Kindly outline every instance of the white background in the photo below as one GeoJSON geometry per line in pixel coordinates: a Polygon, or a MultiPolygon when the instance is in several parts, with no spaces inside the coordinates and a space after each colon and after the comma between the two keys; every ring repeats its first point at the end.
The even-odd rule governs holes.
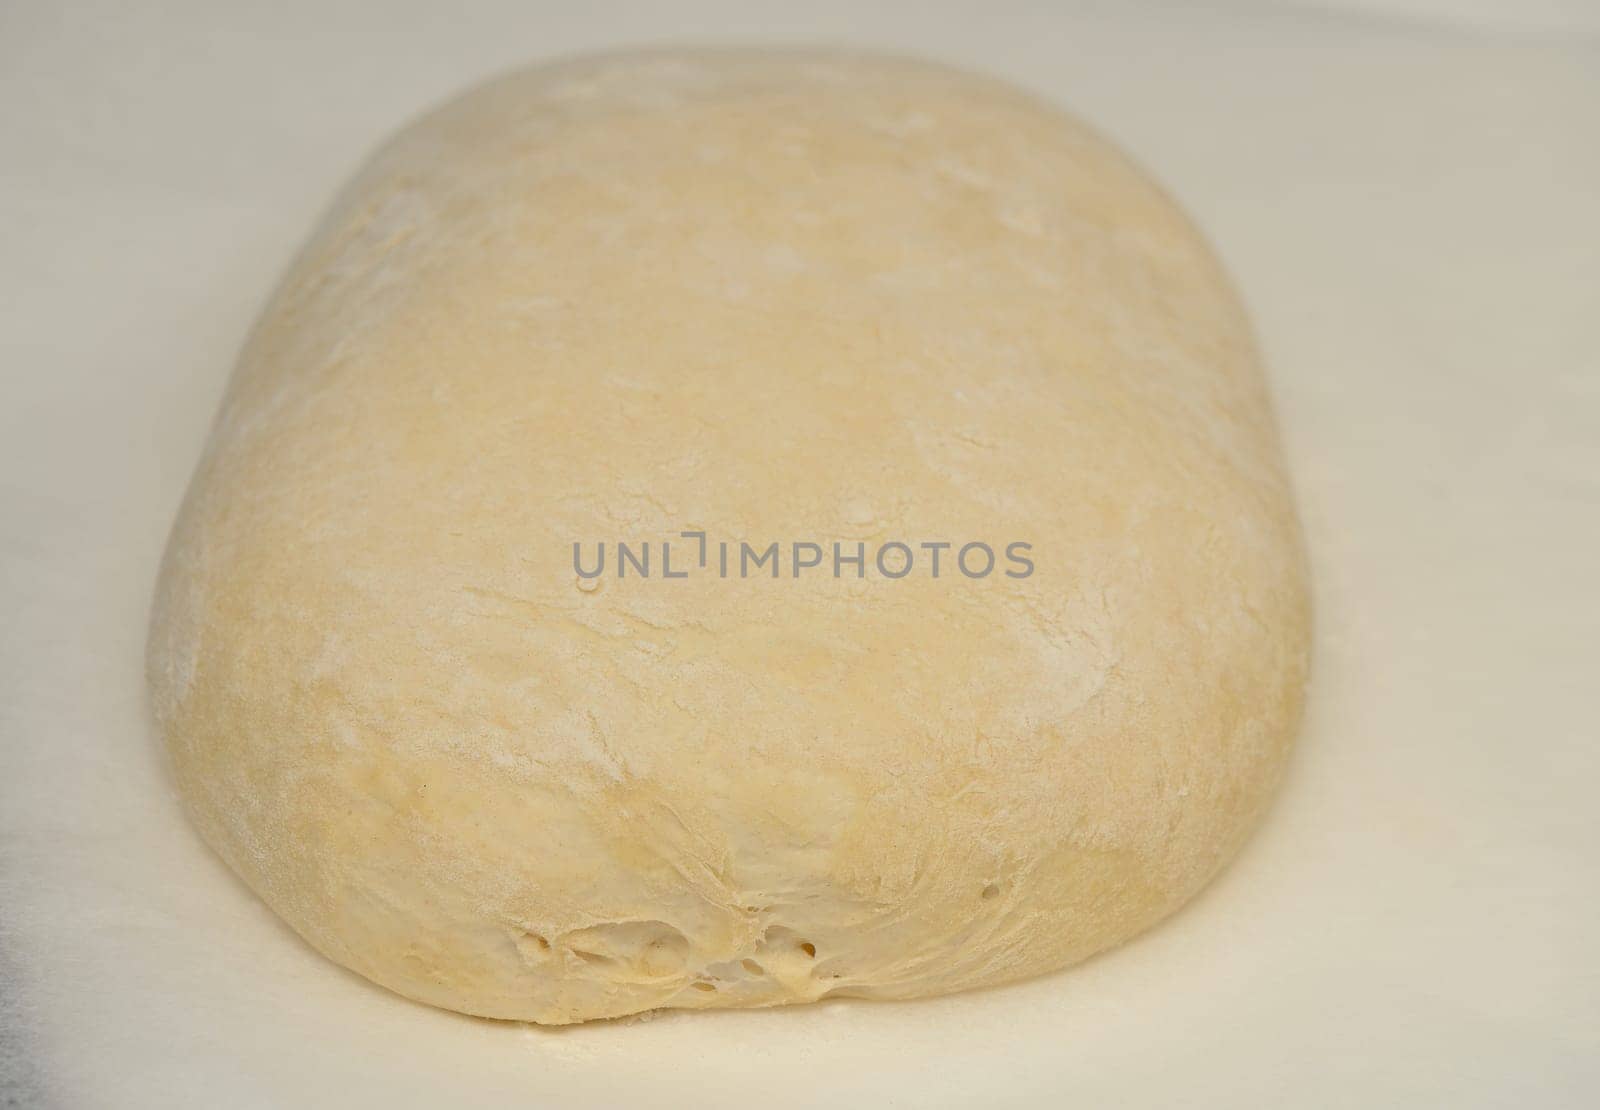
{"type": "Polygon", "coordinates": [[[24,1106],[1174,1106],[1591,1106],[1600,1104],[1600,869],[1596,817],[1600,508],[1600,11],[1589,3],[1416,0],[1221,5],[738,3],[8,3],[0,5],[0,1041],[0,1092],[24,1106]],[[203,849],[180,815],[144,714],[141,656],[150,587],[171,518],[242,336],[302,236],[365,151],[418,110],[491,72],[574,49],[659,41],[845,40],[914,51],[1008,76],[1075,110],[1126,145],[1193,211],[1239,279],[1268,354],[1313,553],[1319,626],[1310,718],[1278,806],[1238,863],[1193,906],[1147,936],[1080,969],[1010,988],[912,1004],[831,1003],[776,1012],[680,1015],[551,1031],[465,1019],[400,1000],[330,965],[294,938],[203,849]]]}

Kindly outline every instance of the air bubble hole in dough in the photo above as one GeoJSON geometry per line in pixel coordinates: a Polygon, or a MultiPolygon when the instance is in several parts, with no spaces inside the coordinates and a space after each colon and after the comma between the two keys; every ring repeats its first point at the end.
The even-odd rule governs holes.
{"type": "Polygon", "coordinates": [[[370,159],[305,246],[247,342],[176,527],[158,588],[148,660],[153,703],[188,810],[205,838],[267,903],[323,954],[405,996],[473,1014],[560,1024],[662,1008],[766,1006],[837,996],[908,998],[1001,983],[1067,966],[1139,933],[1189,899],[1237,851],[1278,781],[1302,702],[1309,622],[1299,533],[1259,363],[1241,310],[1215,260],[1180,211],[1122,155],[1072,118],[1007,86],[912,60],[807,52],[720,51],[620,54],[534,68],[472,90],[401,131],[370,159]],[[788,573],[791,546],[940,542],[1028,543],[1028,575],[788,573]],[[572,545],[673,542],[673,560],[695,550],[682,533],[782,547],[783,573],[747,575],[576,577],[572,545]]]}

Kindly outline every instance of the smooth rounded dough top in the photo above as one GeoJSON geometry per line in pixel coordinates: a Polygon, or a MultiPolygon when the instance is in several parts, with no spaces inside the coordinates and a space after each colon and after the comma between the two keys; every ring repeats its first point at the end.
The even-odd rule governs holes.
{"type": "Polygon", "coordinates": [[[474,1014],[560,1023],[668,1007],[764,1005],[838,995],[909,997],[996,983],[1068,965],[1139,932],[1185,901],[1236,851],[1277,781],[1301,706],[1308,618],[1299,535],[1261,372],[1238,303],[1208,250],[1176,207],[1115,149],[1071,118],[1009,87],[928,64],[845,53],[717,51],[621,54],[532,69],[474,90],[406,128],[372,158],[304,249],[248,342],[172,539],[157,596],[149,660],[154,703],[185,801],[205,838],[275,910],[327,956],[407,996],[474,1014]],[[748,541],[1032,543],[1032,576],[768,577],[577,581],[571,544],[669,539],[692,529],[748,541]]]}

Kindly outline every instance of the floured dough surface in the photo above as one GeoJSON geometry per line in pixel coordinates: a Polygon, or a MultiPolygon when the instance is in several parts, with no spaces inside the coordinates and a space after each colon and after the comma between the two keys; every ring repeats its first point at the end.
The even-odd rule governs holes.
{"type": "Polygon", "coordinates": [[[607,56],[530,70],[470,92],[399,133],[353,181],[296,262],[247,345],[172,538],[158,591],[149,656],[153,700],[185,801],[205,838],[284,919],[329,957],[409,997],[474,1014],[561,1024],[664,1007],[761,1006],[833,996],[912,997],[1002,982],[1068,965],[1138,933],[1191,897],[1236,851],[1277,781],[1300,709],[1308,624],[1300,540],[1257,357],[1229,284],[1181,212],[1114,149],[1068,117],[1008,87],[919,62],[822,53],[686,52],[607,56]],[[698,569],[686,531],[782,548],[779,578],[698,569]],[[967,577],[950,560],[965,542],[1028,543],[1031,574],[967,577]],[[652,575],[578,577],[572,547],[656,546],[652,575]],[[867,571],[789,573],[791,544],[867,550],[867,571]],[[870,552],[893,541],[916,550],[916,572],[880,575],[870,552]],[[927,572],[923,542],[952,542],[939,577],[927,572]],[[693,574],[662,577],[662,540],[693,574]]]}

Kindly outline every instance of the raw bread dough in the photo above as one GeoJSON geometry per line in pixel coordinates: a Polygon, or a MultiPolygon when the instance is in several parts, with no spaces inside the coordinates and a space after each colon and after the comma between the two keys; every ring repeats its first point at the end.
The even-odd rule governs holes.
{"type": "Polygon", "coordinates": [[[158,591],[148,662],[154,703],[185,801],[205,838],[284,919],[329,957],[406,996],[474,1014],[560,1024],[666,1007],[760,1006],[838,995],[905,998],[998,983],[1069,965],[1141,931],[1191,897],[1236,852],[1278,779],[1301,706],[1309,623],[1299,534],[1257,357],[1229,283],[1182,213],[1115,149],[1061,113],[1003,85],[922,63],[857,55],[749,51],[614,55],[529,70],[472,91],[404,130],[371,160],[303,251],[246,346],[173,536],[158,591]],[[925,542],[1029,543],[1033,574],[978,576],[927,572],[925,542]],[[572,553],[602,542],[657,546],[652,575],[579,579],[572,553]],[[782,575],[717,575],[715,543],[782,543],[782,575]],[[789,572],[791,544],[866,544],[867,567],[789,572]],[[916,572],[891,579],[869,553],[894,541],[914,549],[916,572]],[[707,532],[713,553],[702,570],[684,530],[707,532]],[[660,542],[693,574],[662,578],[660,542]]]}

